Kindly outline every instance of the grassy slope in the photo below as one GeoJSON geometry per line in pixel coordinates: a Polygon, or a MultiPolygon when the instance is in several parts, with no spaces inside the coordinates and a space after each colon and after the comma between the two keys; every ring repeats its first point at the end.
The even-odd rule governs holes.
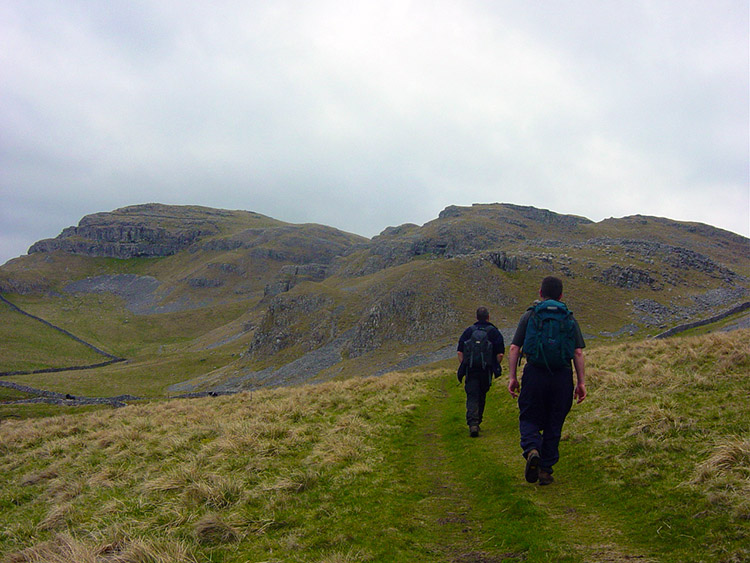
{"type": "MultiPolygon", "coordinates": [[[[23,309],[66,329],[106,351],[127,358],[128,362],[91,370],[7,377],[7,380],[32,386],[76,395],[99,396],[112,396],[126,393],[142,396],[163,396],[168,385],[202,374],[229,363],[248,345],[246,341],[238,340],[217,348],[196,344],[206,334],[231,324],[246,313],[247,305],[238,303],[160,315],[134,315],[123,308],[118,298],[104,295],[62,296],[55,299],[40,299],[33,296],[13,296],[13,302],[23,309]]],[[[35,358],[40,354],[53,363],[54,350],[51,346],[57,333],[49,330],[28,343],[29,355],[35,358]]],[[[1,354],[0,367],[5,368],[9,348],[1,354]]]]}
{"type": "Polygon", "coordinates": [[[3,350],[0,371],[28,371],[61,366],[83,366],[102,362],[108,359],[90,348],[38,321],[25,316],[11,309],[4,303],[0,303],[0,340],[3,350]]]}
{"type": "Polygon", "coordinates": [[[750,431],[748,330],[732,333],[599,348],[590,351],[589,398],[571,412],[553,486],[528,485],[522,478],[523,462],[517,445],[516,408],[501,384],[492,389],[481,438],[468,439],[463,421],[463,394],[450,368],[201,400],[173,401],[29,421],[3,421],[0,427],[0,551],[7,561],[94,561],[97,555],[112,561],[311,561],[330,562],[391,561],[649,561],[682,562],[747,560],[750,531],[750,431]]]}

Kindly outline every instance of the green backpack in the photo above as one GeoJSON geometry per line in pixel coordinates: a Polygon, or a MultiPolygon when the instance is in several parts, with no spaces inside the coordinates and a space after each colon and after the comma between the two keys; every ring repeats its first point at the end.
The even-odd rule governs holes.
{"type": "Polygon", "coordinates": [[[536,366],[545,367],[550,371],[570,366],[570,362],[574,355],[576,341],[575,334],[575,324],[572,314],[563,303],[553,300],[546,300],[530,308],[531,313],[527,327],[523,347],[523,352],[528,362],[536,366]]]}

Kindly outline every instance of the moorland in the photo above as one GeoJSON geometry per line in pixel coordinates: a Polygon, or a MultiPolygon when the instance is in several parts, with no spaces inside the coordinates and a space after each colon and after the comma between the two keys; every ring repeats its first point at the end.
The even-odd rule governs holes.
{"type": "Polygon", "coordinates": [[[600,221],[508,204],[449,207],[428,224],[390,227],[371,240],[321,225],[293,225],[251,212],[146,204],[94,215],[0,267],[0,543],[2,561],[357,561],[493,562],[498,561],[745,561],[750,531],[749,357],[747,296],[750,285],[749,239],[705,225],[639,216],[600,221]],[[587,343],[589,398],[572,409],[553,487],[526,484],[518,444],[516,406],[499,380],[491,391],[482,437],[471,441],[462,422],[462,391],[455,378],[455,339],[483,303],[508,341],[517,320],[534,298],[542,276],[559,275],[565,283],[565,300],[581,323],[587,343]]]}

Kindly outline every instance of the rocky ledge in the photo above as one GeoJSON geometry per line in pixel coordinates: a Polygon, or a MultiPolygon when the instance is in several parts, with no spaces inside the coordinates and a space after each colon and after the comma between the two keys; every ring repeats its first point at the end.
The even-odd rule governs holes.
{"type": "Polygon", "coordinates": [[[172,255],[188,247],[203,237],[219,233],[215,221],[222,212],[217,210],[207,210],[201,213],[196,213],[191,209],[182,214],[178,214],[179,208],[156,204],[146,204],[119,209],[110,213],[98,213],[84,217],[77,226],[67,227],[57,238],[41,240],[30,247],[28,253],[62,251],[67,253],[98,257],[108,257],[124,259],[135,257],[155,257],[172,255]]]}

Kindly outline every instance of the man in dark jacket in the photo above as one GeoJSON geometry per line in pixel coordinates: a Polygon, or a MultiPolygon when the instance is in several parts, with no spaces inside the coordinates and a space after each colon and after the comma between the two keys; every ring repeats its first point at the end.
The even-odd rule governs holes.
{"type": "Polygon", "coordinates": [[[533,306],[521,317],[509,351],[509,375],[508,390],[513,398],[518,398],[521,445],[526,462],[525,477],[528,482],[547,485],[553,482],[552,468],[559,458],[559,445],[563,424],[575,398],[579,404],[586,397],[584,348],[585,344],[578,324],[562,301],[562,280],[551,276],[543,280],[539,294],[542,301],[533,306]],[[564,313],[568,328],[562,330],[560,338],[548,339],[547,356],[535,354],[531,351],[538,348],[540,340],[529,338],[532,333],[539,334],[538,329],[529,325],[534,314],[541,320],[543,309],[547,309],[546,315],[564,313]],[[517,369],[522,351],[527,358],[521,386],[517,377],[517,369]],[[562,350],[559,363],[551,362],[556,350],[562,350]],[[573,383],[571,361],[575,369],[577,383],[573,383]],[[556,341],[567,341],[568,345],[554,346],[556,341]]]}
{"type": "Polygon", "coordinates": [[[504,341],[501,333],[489,320],[489,312],[486,307],[478,307],[476,314],[477,322],[466,329],[459,339],[457,352],[460,363],[458,374],[459,383],[465,376],[466,408],[466,421],[472,438],[478,436],[485,406],[486,394],[490,387],[492,376],[498,377],[501,372],[500,363],[505,352],[504,341]],[[482,354],[478,347],[486,347],[486,353],[482,354]]]}

